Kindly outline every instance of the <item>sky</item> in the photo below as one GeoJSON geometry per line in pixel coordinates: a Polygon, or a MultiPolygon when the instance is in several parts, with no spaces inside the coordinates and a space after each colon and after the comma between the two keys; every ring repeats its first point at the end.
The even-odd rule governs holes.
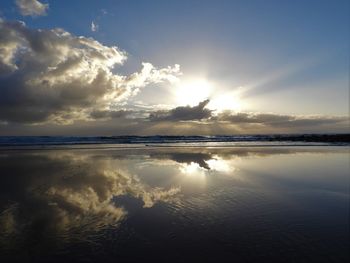
{"type": "Polygon", "coordinates": [[[130,1],[2,0],[0,7],[0,135],[194,135],[293,133],[319,133],[350,132],[349,119],[349,93],[350,1],[300,1],[253,1],[201,1],[197,0],[185,1],[130,1]]]}

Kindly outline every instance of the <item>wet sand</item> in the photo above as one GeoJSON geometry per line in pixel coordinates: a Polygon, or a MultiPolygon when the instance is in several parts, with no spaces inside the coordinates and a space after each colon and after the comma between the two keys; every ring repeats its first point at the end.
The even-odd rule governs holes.
{"type": "Polygon", "coordinates": [[[209,147],[108,147],[76,149],[72,145],[61,148],[0,149],[0,261],[60,262],[65,261],[141,261],[146,259],[155,261],[252,262],[346,262],[350,259],[347,249],[349,245],[349,147],[331,146],[209,147]]]}

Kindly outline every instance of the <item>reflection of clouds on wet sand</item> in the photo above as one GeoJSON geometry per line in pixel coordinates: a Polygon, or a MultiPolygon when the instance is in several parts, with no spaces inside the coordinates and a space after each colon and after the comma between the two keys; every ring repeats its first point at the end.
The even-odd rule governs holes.
{"type": "Polygon", "coordinates": [[[206,171],[212,170],[208,162],[213,160],[213,157],[211,153],[196,152],[190,153],[192,152],[175,152],[173,153],[160,153],[151,155],[151,158],[155,158],[155,162],[158,160],[164,160],[164,164],[168,163],[168,165],[172,163],[176,165],[181,173],[189,175],[193,175],[198,174],[204,175],[206,171]],[[168,162],[170,159],[170,163],[168,162]]]}
{"type": "MultiPolygon", "coordinates": [[[[12,151],[0,153],[1,182],[0,187],[0,246],[10,245],[13,237],[31,240],[33,233],[43,239],[50,237],[59,237],[59,239],[68,240],[77,238],[84,239],[91,233],[111,227],[115,227],[128,217],[128,212],[133,213],[130,204],[123,207],[115,197],[127,196],[142,201],[144,208],[151,208],[156,202],[186,203],[184,196],[203,194],[204,200],[212,195],[217,197],[217,189],[210,192],[214,186],[213,181],[220,179],[223,184],[220,191],[228,184],[230,192],[235,186],[268,191],[275,182],[287,187],[290,182],[301,182],[317,188],[311,175],[305,177],[305,172],[310,165],[303,161],[308,154],[307,162],[314,161],[311,172],[317,170],[316,162],[323,156],[323,149],[271,148],[166,148],[158,149],[124,150],[94,150],[12,151]],[[181,187],[181,199],[178,199],[181,187]]],[[[325,182],[324,185],[337,185],[337,179],[329,182],[323,171],[327,162],[326,158],[323,165],[316,174],[318,182],[325,182]]]]}
{"type": "Polygon", "coordinates": [[[230,174],[235,171],[234,161],[232,160],[226,160],[214,155],[211,159],[205,161],[206,165],[205,167],[196,162],[184,163],[180,163],[179,168],[180,172],[187,175],[203,175],[214,172],[219,173],[226,174],[230,174]]]}
{"type": "MultiPolygon", "coordinates": [[[[251,158],[274,156],[278,157],[280,156],[302,154],[308,153],[311,154],[321,154],[325,152],[324,149],[308,147],[310,148],[284,147],[273,147],[269,148],[263,147],[228,147],[224,148],[216,147],[201,147],[199,148],[193,147],[187,148],[159,149],[149,155],[152,160],[151,164],[156,165],[169,165],[169,162],[174,162],[178,164],[178,168],[181,173],[189,175],[203,175],[214,172],[222,174],[232,175],[239,168],[235,165],[244,159],[245,161],[251,158]],[[163,160],[162,163],[155,161],[157,160],[163,160]]],[[[327,148],[328,153],[333,150],[327,148]]]]}
{"type": "MultiPolygon", "coordinates": [[[[182,245],[190,251],[194,248],[195,258],[203,251],[204,246],[209,252],[213,245],[231,244],[235,246],[246,239],[248,254],[252,244],[269,244],[260,250],[262,254],[271,247],[268,242],[275,240],[280,243],[274,234],[280,230],[287,234],[280,239],[298,243],[301,235],[304,248],[315,228],[326,229],[338,227],[334,235],[329,238],[329,231],[320,232],[325,240],[337,241],[346,228],[346,209],[348,205],[348,148],[284,148],[200,148],[160,147],[156,148],[140,147],[140,149],[28,150],[0,150],[0,262],[7,262],[17,255],[20,262],[33,261],[40,257],[47,262],[62,262],[65,257],[87,255],[84,261],[96,261],[105,258],[122,260],[136,254],[139,262],[146,257],[142,250],[150,257],[163,251],[165,261],[170,255],[177,254],[182,245]],[[223,242],[213,242],[212,237],[223,242]],[[159,202],[167,202],[160,205],[154,205],[159,202]]],[[[212,258],[218,258],[216,251],[212,258]]],[[[231,245],[227,250],[232,251],[231,245]]]]}
{"type": "Polygon", "coordinates": [[[15,224],[14,211],[16,208],[16,206],[15,205],[11,205],[1,212],[0,217],[1,234],[7,236],[15,232],[16,231],[15,224]]]}
{"type": "MultiPolygon", "coordinates": [[[[160,153],[151,155],[152,158],[164,160],[170,160],[177,163],[179,170],[182,174],[191,175],[204,175],[212,172],[216,172],[228,174],[232,173],[235,169],[233,161],[240,157],[230,154],[230,158],[216,153],[213,153],[209,150],[204,148],[200,152],[192,152],[180,151],[173,153],[160,153]]],[[[192,149],[194,151],[197,149],[192,149]]]]}
{"type": "Polygon", "coordinates": [[[169,153],[166,152],[162,153],[162,152],[150,155],[152,159],[171,160],[172,160],[178,163],[180,163],[190,165],[193,163],[198,164],[198,166],[204,169],[209,170],[210,168],[208,165],[207,161],[211,159],[212,155],[208,152],[209,153],[199,152],[194,152],[178,151],[180,152],[175,152],[169,153]]]}
{"type": "Polygon", "coordinates": [[[38,151],[26,153],[22,152],[15,154],[2,154],[0,168],[4,175],[2,179],[0,208],[3,211],[0,216],[1,223],[0,230],[3,235],[9,235],[22,232],[27,228],[40,222],[42,231],[48,231],[54,235],[62,235],[75,232],[80,234],[99,230],[109,226],[116,226],[128,215],[124,207],[117,206],[113,201],[113,197],[126,195],[142,200],[144,208],[152,207],[156,202],[173,202],[180,191],[180,186],[171,186],[166,189],[158,187],[159,183],[152,187],[142,182],[127,164],[131,156],[143,159],[148,156],[150,161],[148,165],[154,167],[162,164],[166,169],[172,166],[182,174],[203,176],[213,172],[231,175],[234,170],[234,161],[241,156],[250,155],[245,151],[235,152],[203,148],[201,149],[171,149],[171,151],[156,150],[152,152],[138,152],[134,155],[126,154],[122,152],[94,152],[94,154],[84,151],[38,151]],[[3,203],[3,199],[8,201],[3,203]]]}
{"type": "Polygon", "coordinates": [[[167,189],[156,187],[152,188],[143,183],[136,175],[132,175],[115,168],[111,159],[94,157],[94,155],[52,152],[43,154],[25,154],[2,156],[1,169],[4,175],[2,179],[4,183],[1,189],[1,199],[0,207],[2,211],[0,218],[0,229],[1,235],[9,235],[40,225],[39,231],[47,231],[55,235],[63,235],[76,232],[80,235],[92,231],[96,231],[108,226],[115,226],[127,215],[127,211],[121,207],[117,207],[112,201],[114,196],[128,195],[142,200],[145,208],[151,207],[158,201],[171,202],[180,189],[174,187],[167,189]]]}

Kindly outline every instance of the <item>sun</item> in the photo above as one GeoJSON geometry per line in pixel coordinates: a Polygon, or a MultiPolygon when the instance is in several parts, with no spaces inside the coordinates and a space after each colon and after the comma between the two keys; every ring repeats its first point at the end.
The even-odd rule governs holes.
{"type": "Polygon", "coordinates": [[[221,94],[214,94],[214,95],[211,99],[208,105],[209,108],[216,110],[219,112],[227,110],[237,111],[241,111],[243,106],[243,103],[238,93],[234,92],[225,92],[221,94]]]}
{"type": "Polygon", "coordinates": [[[208,81],[204,79],[191,79],[193,80],[181,81],[180,81],[175,89],[175,95],[176,103],[179,105],[185,105],[194,106],[198,104],[200,102],[204,100],[209,98],[211,96],[213,89],[213,85],[208,81]]]}
{"type": "Polygon", "coordinates": [[[242,100],[240,94],[244,87],[238,87],[231,90],[223,87],[218,87],[215,83],[203,78],[194,78],[196,79],[185,80],[181,80],[176,86],[174,90],[174,96],[176,105],[187,106],[196,106],[202,101],[209,99],[210,101],[206,107],[217,112],[221,112],[226,110],[237,111],[241,111],[246,105],[242,100]]]}

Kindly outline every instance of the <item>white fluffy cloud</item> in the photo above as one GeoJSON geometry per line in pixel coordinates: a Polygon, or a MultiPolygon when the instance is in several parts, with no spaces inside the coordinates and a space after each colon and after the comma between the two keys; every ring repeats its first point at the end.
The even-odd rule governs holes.
{"type": "Polygon", "coordinates": [[[47,10],[49,7],[49,5],[48,4],[44,4],[36,0],[16,0],[16,4],[20,12],[23,16],[41,16],[46,15],[47,10]]]}
{"type": "Polygon", "coordinates": [[[92,111],[110,110],[111,105],[116,105],[119,101],[124,100],[138,92],[140,88],[152,83],[167,81],[176,81],[180,70],[178,65],[157,70],[151,63],[143,63],[142,71],[126,76],[115,74],[115,67],[122,65],[127,58],[127,53],[114,46],[106,46],[91,38],[73,35],[62,29],[58,28],[49,30],[33,29],[28,28],[23,22],[17,22],[0,21],[0,90],[1,94],[0,101],[0,121],[29,123],[52,122],[71,122],[77,119],[85,119],[92,111]]]}

